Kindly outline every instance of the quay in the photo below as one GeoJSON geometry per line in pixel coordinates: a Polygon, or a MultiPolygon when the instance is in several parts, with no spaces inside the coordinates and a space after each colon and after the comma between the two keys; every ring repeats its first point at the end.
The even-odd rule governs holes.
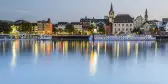
{"type": "Polygon", "coordinates": [[[88,40],[90,36],[88,35],[55,35],[57,36],[52,36],[52,39],[61,40],[88,40]]]}
{"type": "MultiPolygon", "coordinates": [[[[52,39],[57,40],[89,40],[89,37],[91,36],[87,35],[52,35],[52,39]]],[[[23,37],[25,38],[23,39],[30,39],[34,38],[35,39],[39,37],[41,35],[37,34],[19,34],[18,36],[20,37],[18,38],[23,37]]],[[[155,40],[161,40],[159,39],[168,40],[168,35],[151,35],[157,39],[155,40]]],[[[0,39],[6,39],[4,38],[9,39],[11,38],[11,35],[9,34],[0,34],[0,39]]]]}
{"type": "Polygon", "coordinates": [[[168,40],[168,35],[153,35],[153,37],[156,37],[154,38],[159,39],[168,40]]]}
{"type": "MultiPolygon", "coordinates": [[[[57,40],[88,40],[89,39],[89,35],[52,35],[52,39],[57,40]]],[[[36,39],[41,36],[38,34],[20,34],[19,33],[18,38],[21,39],[21,37],[25,37],[22,39],[36,39]]],[[[12,36],[9,34],[0,34],[0,39],[10,39],[15,37],[13,36],[12,36]]]]}

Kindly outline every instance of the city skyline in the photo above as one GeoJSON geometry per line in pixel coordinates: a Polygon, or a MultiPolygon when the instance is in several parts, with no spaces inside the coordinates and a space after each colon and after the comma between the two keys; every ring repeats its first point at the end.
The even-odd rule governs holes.
{"type": "Polygon", "coordinates": [[[65,21],[69,22],[74,21],[78,21],[86,16],[90,18],[94,17],[97,18],[104,18],[104,16],[108,16],[108,13],[110,9],[110,5],[112,2],[115,13],[115,15],[118,14],[129,14],[135,18],[137,18],[135,17],[141,15],[144,17],[146,7],[148,9],[149,17],[149,19],[155,19],[160,20],[163,18],[164,18],[168,17],[168,11],[167,13],[164,9],[167,7],[166,2],[168,2],[167,0],[162,0],[158,1],[154,0],[137,0],[139,1],[133,0],[90,0],[92,1],[86,0],[85,1],[73,0],[69,1],[65,0],[56,0],[58,1],[52,0],[35,0],[37,1],[31,0],[28,1],[24,0],[13,1],[7,0],[2,0],[2,4],[1,2],[0,4],[2,7],[0,9],[0,15],[1,13],[0,19],[5,20],[10,20],[14,21],[20,19],[31,21],[43,20],[44,19],[51,18],[52,22],[55,23],[61,21],[65,21]],[[160,4],[162,4],[162,6],[157,6],[160,4]]]}

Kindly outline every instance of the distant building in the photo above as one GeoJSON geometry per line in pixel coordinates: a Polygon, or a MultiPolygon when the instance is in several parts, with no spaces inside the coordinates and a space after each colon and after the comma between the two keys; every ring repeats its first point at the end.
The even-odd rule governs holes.
{"type": "Polygon", "coordinates": [[[38,33],[39,34],[45,34],[45,21],[37,21],[38,33]]]}
{"type": "Polygon", "coordinates": [[[168,23],[167,22],[165,29],[167,33],[168,31],[168,23]]]}
{"type": "Polygon", "coordinates": [[[108,20],[110,18],[107,16],[103,16],[105,17],[103,18],[108,20]]]}
{"type": "Polygon", "coordinates": [[[91,20],[91,18],[84,17],[86,18],[82,18],[81,17],[80,22],[82,26],[82,29],[85,30],[91,26],[93,26],[94,23],[96,25],[94,26],[98,29],[97,30],[102,27],[105,28],[103,27],[109,23],[108,18],[108,16],[107,16],[103,19],[95,19],[94,16],[91,20]]]}
{"type": "Polygon", "coordinates": [[[157,28],[156,21],[157,20],[150,20],[152,21],[147,21],[143,23],[140,29],[143,31],[145,31],[143,32],[147,34],[149,31],[150,33],[150,29],[154,29],[157,28]]]}
{"type": "Polygon", "coordinates": [[[162,22],[167,23],[168,23],[168,18],[162,18],[162,22]]]}
{"type": "Polygon", "coordinates": [[[134,21],[134,28],[140,28],[145,21],[143,17],[140,15],[141,16],[137,16],[137,17],[134,21]]]}
{"type": "Polygon", "coordinates": [[[81,17],[80,22],[82,25],[82,29],[85,30],[90,26],[91,20],[90,18],[84,17],[86,18],[82,18],[81,17]]]}
{"type": "Polygon", "coordinates": [[[58,22],[58,29],[66,30],[65,29],[67,24],[70,24],[67,22],[58,22]]]}
{"type": "Polygon", "coordinates": [[[45,34],[50,35],[54,34],[53,33],[53,27],[52,29],[53,26],[51,22],[50,17],[47,22],[45,24],[45,34]]]}
{"type": "Polygon", "coordinates": [[[52,29],[53,26],[51,22],[50,18],[46,21],[42,20],[44,21],[39,21],[37,22],[38,30],[38,34],[44,34],[51,35],[53,32],[53,27],[52,29]]]}
{"type": "Polygon", "coordinates": [[[79,22],[71,22],[71,23],[74,27],[75,30],[82,32],[82,24],[79,22]]]}
{"type": "Polygon", "coordinates": [[[38,28],[37,23],[32,23],[32,33],[37,34],[38,34],[38,28]]]}
{"type": "Polygon", "coordinates": [[[134,18],[133,18],[128,14],[118,14],[114,19],[113,32],[113,34],[126,33],[124,34],[128,33],[132,33],[131,32],[134,28],[133,22],[134,18]]]}

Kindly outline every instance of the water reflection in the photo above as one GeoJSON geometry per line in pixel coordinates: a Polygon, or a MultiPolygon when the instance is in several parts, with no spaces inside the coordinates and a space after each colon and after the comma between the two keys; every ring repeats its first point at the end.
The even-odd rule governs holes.
{"type": "Polygon", "coordinates": [[[90,58],[90,68],[89,73],[90,71],[90,76],[94,76],[96,72],[97,67],[98,57],[97,53],[94,49],[91,51],[90,58]]]}
{"type": "Polygon", "coordinates": [[[47,41],[29,40],[15,40],[11,41],[1,41],[0,44],[1,49],[0,52],[1,55],[8,56],[8,54],[12,52],[11,60],[10,62],[10,66],[14,68],[17,64],[17,57],[32,56],[34,57],[34,63],[36,64],[38,61],[39,57],[46,56],[74,56],[74,54],[84,57],[89,63],[89,74],[93,76],[96,72],[96,68],[98,61],[98,57],[107,56],[108,60],[108,61],[113,62],[112,60],[116,60],[114,59],[121,60],[128,60],[136,58],[136,60],[141,60],[145,61],[149,56],[166,56],[166,52],[162,52],[165,51],[166,51],[166,46],[164,46],[168,44],[168,42],[143,41],[126,41],[102,42],[95,42],[93,46],[93,44],[92,42],[86,41],[47,41]],[[94,45],[95,48],[94,49],[92,48],[94,45]]]}
{"type": "Polygon", "coordinates": [[[15,42],[14,40],[11,46],[12,46],[12,57],[11,62],[11,66],[13,69],[16,65],[17,56],[19,55],[19,51],[20,45],[18,44],[20,44],[19,40],[15,40],[15,42]]]}

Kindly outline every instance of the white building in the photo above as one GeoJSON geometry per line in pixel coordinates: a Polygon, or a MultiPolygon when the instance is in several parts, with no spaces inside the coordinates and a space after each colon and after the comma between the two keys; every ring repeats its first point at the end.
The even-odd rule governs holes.
{"type": "Polygon", "coordinates": [[[78,31],[82,31],[82,24],[79,22],[71,22],[71,23],[74,27],[74,29],[78,31]]]}
{"type": "Polygon", "coordinates": [[[168,31],[168,23],[167,22],[165,29],[167,33],[168,31]]]}
{"type": "Polygon", "coordinates": [[[137,16],[137,17],[134,21],[134,28],[140,28],[145,21],[143,17],[140,15],[141,16],[137,16]]]}
{"type": "Polygon", "coordinates": [[[131,32],[134,28],[134,27],[133,23],[134,25],[133,21],[134,19],[128,14],[119,14],[114,18],[113,29],[113,34],[125,33],[126,34],[131,33],[131,32]]]}
{"type": "Polygon", "coordinates": [[[145,32],[149,32],[150,28],[151,28],[151,24],[149,22],[145,22],[145,24],[144,22],[140,29],[145,32]]]}
{"type": "Polygon", "coordinates": [[[65,29],[67,24],[69,23],[67,22],[58,22],[58,27],[56,28],[64,30],[65,29]]]}

